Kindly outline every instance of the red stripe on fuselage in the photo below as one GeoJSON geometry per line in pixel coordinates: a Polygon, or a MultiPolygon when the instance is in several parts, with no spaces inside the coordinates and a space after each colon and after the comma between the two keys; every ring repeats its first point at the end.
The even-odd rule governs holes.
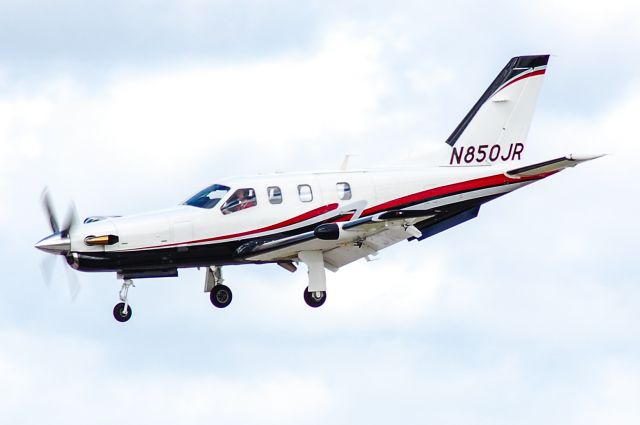
{"type": "Polygon", "coordinates": [[[307,212],[287,220],[271,225],[257,229],[247,231],[238,233],[214,237],[197,240],[168,244],[138,248],[138,250],[171,247],[181,245],[215,241],[240,237],[274,230],[302,222],[316,217],[331,211],[337,209],[338,205],[336,202],[307,212]]]}
{"type": "MultiPolygon", "coordinates": [[[[452,184],[430,189],[394,199],[370,208],[363,211],[360,217],[365,217],[380,212],[417,203],[425,202],[432,198],[445,196],[453,194],[507,184],[541,179],[549,176],[559,171],[553,171],[532,176],[517,178],[511,178],[503,174],[496,175],[452,184]]],[[[284,221],[261,228],[238,233],[202,239],[197,240],[138,248],[132,250],[140,250],[172,247],[182,245],[217,241],[241,237],[278,229],[306,221],[339,208],[338,204],[334,203],[316,209],[284,221]]],[[[336,221],[345,221],[345,216],[339,216],[336,221]]]]}
{"type": "Polygon", "coordinates": [[[497,91],[495,92],[497,93],[509,86],[517,82],[527,78],[539,75],[541,75],[545,74],[546,69],[540,69],[542,70],[537,70],[521,76],[516,78],[513,80],[509,82],[497,91]]]}
{"type": "Polygon", "coordinates": [[[556,171],[532,176],[519,178],[517,179],[508,177],[504,174],[495,175],[438,187],[391,200],[368,209],[364,210],[362,216],[366,216],[410,204],[425,202],[431,198],[446,196],[454,193],[475,190],[500,185],[544,178],[554,173],[556,171]]]}

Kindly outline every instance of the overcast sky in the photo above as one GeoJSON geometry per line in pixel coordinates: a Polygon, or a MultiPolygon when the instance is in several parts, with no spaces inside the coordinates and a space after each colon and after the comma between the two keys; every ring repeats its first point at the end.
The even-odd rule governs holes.
{"type": "Polygon", "coordinates": [[[640,417],[640,233],[636,218],[640,214],[637,122],[640,115],[640,7],[633,1],[441,2],[413,1],[76,1],[36,2],[0,1],[0,267],[0,422],[10,424],[197,424],[209,422],[248,424],[395,423],[472,424],[637,424],[640,417]],[[61,217],[73,199],[81,216],[132,213],[174,205],[219,178],[254,173],[338,168],[345,154],[354,154],[353,167],[409,162],[440,145],[511,56],[552,53],[529,138],[528,161],[545,160],[567,152],[611,154],[484,205],[477,219],[420,243],[402,243],[382,252],[377,261],[355,263],[328,275],[328,301],[315,311],[302,302],[306,272],[291,274],[274,266],[225,268],[226,283],[234,290],[234,301],[228,309],[214,310],[203,291],[204,271],[186,270],[177,278],[138,281],[129,294],[135,315],[128,324],[115,323],[111,313],[120,285],[113,274],[79,274],[83,292],[71,303],[63,263],[57,262],[48,288],[40,273],[45,256],[32,245],[50,232],[38,198],[48,184],[61,217]]]}

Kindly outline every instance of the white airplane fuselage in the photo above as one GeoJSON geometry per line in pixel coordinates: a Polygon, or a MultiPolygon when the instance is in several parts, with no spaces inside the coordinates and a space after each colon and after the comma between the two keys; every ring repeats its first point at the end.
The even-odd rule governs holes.
{"type": "Polygon", "coordinates": [[[474,207],[546,176],[542,175],[524,178],[508,178],[503,172],[514,166],[506,164],[501,167],[425,167],[309,173],[273,174],[223,180],[219,182],[231,189],[213,208],[203,208],[189,205],[179,205],[171,208],[129,216],[108,218],[75,226],[70,233],[71,251],[77,255],[68,258],[74,268],[84,271],[109,271],[165,269],[246,263],[280,262],[288,258],[275,258],[270,261],[248,259],[236,252],[238,247],[251,241],[260,241],[309,232],[322,223],[352,221],[388,211],[405,210],[419,210],[424,212],[446,208],[457,211],[474,207]],[[255,190],[256,206],[224,214],[221,208],[237,189],[249,188],[255,190]],[[88,236],[118,235],[118,242],[113,244],[88,246],[84,241],[88,236]],[[277,203],[269,197],[268,188],[279,187],[281,196],[277,203]],[[311,188],[311,196],[302,198],[299,187],[305,185],[311,188]],[[340,199],[349,197],[338,189],[348,183],[350,190],[350,199],[340,199]]]}

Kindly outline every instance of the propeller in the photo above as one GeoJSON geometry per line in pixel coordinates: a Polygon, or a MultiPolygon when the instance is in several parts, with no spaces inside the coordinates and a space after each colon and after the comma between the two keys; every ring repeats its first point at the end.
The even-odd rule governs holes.
{"type": "MultiPolygon", "coordinates": [[[[77,221],[77,215],[75,207],[72,202],[69,208],[61,229],[55,213],[48,188],[45,187],[42,194],[42,203],[50,225],[53,234],[37,243],[36,247],[46,252],[53,254],[59,254],[68,257],[71,244],[70,245],[69,235],[73,227],[77,221]]],[[[80,291],[81,286],[77,276],[69,266],[66,271],[69,290],[72,301],[75,301],[80,291]]],[[[55,262],[55,257],[46,257],[41,264],[41,270],[45,284],[49,287],[52,279],[55,262]]],[[[63,258],[63,262],[67,264],[66,258],[63,258]]]]}
{"type": "Polygon", "coordinates": [[[69,208],[62,229],[59,226],[58,222],[51,200],[49,189],[46,186],[42,194],[42,202],[50,224],[51,229],[54,234],[60,233],[62,237],[67,237],[72,227],[77,222],[77,215],[75,206],[72,202],[69,208]]]}
{"type": "Polygon", "coordinates": [[[42,194],[42,200],[43,206],[47,215],[53,233],[57,233],[60,232],[58,223],[52,204],[49,191],[47,187],[45,187],[42,194]]]}

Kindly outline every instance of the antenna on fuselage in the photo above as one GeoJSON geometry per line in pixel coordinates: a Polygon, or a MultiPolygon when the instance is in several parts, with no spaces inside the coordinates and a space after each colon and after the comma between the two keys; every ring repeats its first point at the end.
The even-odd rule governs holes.
{"type": "Polygon", "coordinates": [[[346,171],[348,167],[348,164],[349,160],[351,157],[357,155],[355,154],[346,154],[341,165],[340,170],[341,171],[346,171]]]}

